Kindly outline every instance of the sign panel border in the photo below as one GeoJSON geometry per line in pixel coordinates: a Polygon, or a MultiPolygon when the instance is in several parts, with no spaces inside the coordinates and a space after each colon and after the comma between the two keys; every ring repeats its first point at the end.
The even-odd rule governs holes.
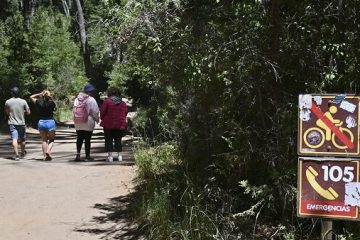
{"type": "MultiPolygon", "coordinates": [[[[346,98],[344,99],[349,98],[354,99],[354,98],[358,99],[357,110],[357,115],[358,119],[357,126],[357,132],[355,138],[356,136],[357,141],[356,148],[356,152],[326,152],[322,151],[322,152],[303,151],[304,147],[302,137],[303,139],[303,122],[300,118],[300,108],[298,107],[298,127],[297,147],[297,151],[298,155],[303,156],[331,156],[348,157],[346,156],[353,157],[360,156],[360,138],[359,140],[360,132],[360,96],[348,94],[346,94],[346,98]]],[[[332,99],[341,94],[299,94],[299,96],[302,95],[311,95],[312,99],[315,96],[320,96],[321,98],[328,99],[332,99]]]]}
{"type": "Polygon", "coordinates": [[[333,158],[328,157],[323,159],[320,157],[300,157],[302,156],[298,157],[298,174],[297,181],[298,179],[297,190],[297,216],[300,217],[306,218],[307,217],[311,217],[326,218],[344,220],[356,221],[360,221],[359,214],[359,207],[357,206],[355,207],[356,215],[354,217],[329,214],[317,214],[305,213],[301,212],[302,190],[302,167],[303,161],[310,161],[319,163],[328,161],[333,162],[351,162],[356,163],[357,167],[356,172],[356,182],[359,182],[360,176],[359,177],[360,169],[360,161],[359,159],[351,158],[343,158],[341,159],[333,157],[333,158]]]}

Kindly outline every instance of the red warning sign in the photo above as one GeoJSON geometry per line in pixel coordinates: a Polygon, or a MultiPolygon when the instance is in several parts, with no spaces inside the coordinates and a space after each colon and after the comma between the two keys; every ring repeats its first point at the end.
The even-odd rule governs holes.
{"type": "Polygon", "coordinates": [[[353,156],[360,156],[359,141],[359,96],[339,95],[314,95],[307,94],[303,95],[299,95],[299,118],[298,155],[330,155],[353,156]]]}

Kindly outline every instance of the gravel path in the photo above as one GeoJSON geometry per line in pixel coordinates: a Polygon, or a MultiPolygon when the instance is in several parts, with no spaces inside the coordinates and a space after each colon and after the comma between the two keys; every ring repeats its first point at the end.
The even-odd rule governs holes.
{"type": "Polygon", "coordinates": [[[75,152],[75,134],[73,129],[69,128],[58,129],[53,152],[53,162],[43,162],[38,132],[28,130],[27,156],[20,161],[11,160],[13,153],[8,136],[0,135],[0,214],[0,239],[13,240],[57,240],[72,239],[76,240],[109,239],[139,239],[131,232],[132,230],[125,208],[128,200],[128,196],[132,191],[135,174],[134,162],[131,150],[131,138],[124,138],[124,161],[109,163],[104,161],[106,155],[103,151],[104,141],[100,129],[95,130],[92,145],[92,155],[96,160],[92,162],[74,162],[75,152]]]}

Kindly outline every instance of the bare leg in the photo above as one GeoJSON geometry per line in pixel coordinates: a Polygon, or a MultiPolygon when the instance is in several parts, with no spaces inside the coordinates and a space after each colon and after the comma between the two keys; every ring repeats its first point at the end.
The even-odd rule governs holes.
{"type": "Polygon", "coordinates": [[[40,131],[40,133],[42,144],[42,148],[44,159],[45,159],[48,147],[48,145],[47,141],[48,141],[47,137],[47,133],[43,131],[40,131]]]}
{"type": "Polygon", "coordinates": [[[25,152],[26,140],[24,139],[19,139],[20,146],[21,150],[21,154],[25,154],[25,152]]]}
{"type": "Polygon", "coordinates": [[[12,144],[14,151],[17,157],[19,155],[18,148],[18,139],[12,139],[12,144]]]}
{"type": "Polygon", "coordinates": [[[48,141],[47,152],[50,156],[51,155],[51,151],[53,147],[54,143],[55,134],[55,130],[48,132],[47,137],[48,137],[48,141]]]}

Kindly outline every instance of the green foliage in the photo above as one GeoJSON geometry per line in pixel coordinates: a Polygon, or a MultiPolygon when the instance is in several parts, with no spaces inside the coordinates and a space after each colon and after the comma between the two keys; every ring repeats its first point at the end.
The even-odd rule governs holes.
{"type": "Polygon", "coordinates": [[[176,164],[177,160],[177,156],[175,147],[168,144],[156,147],[151,147],[143,143],[139,143],[134,150],[135,157],[137,162],[137,170],[140,181],[138,185],[139,190],[143,199],[141,202],[141,215],[144,220],[156,227],[152,231],[150,239],[157,239],[156,237],[161,232],[165,236],[169,236],[172,230],[170,219],[172,211],[169,196],[170,192],[169,185],[165,184],[166,180],[161,177],[167,173],[165,172],[173,168],[176,164]],[[163,182],[159,186],[158,182],[163,182]]]}
{"type": "Polygon", "coordinates": [[[48,89],[54,93],[55,99],[59,109],[71,107],[73,98],[88,80],[84,77],[82,60],[79,54],[79,48],[71,39],[70,32],[68,31],[70,24],[70,19],[67,18],[60,14],[52,15],[46,10],[39,9],[33,20],[29,35],[29,40],[31,57],[31,61],[28,66],[28,70],[32,75],[33,80],[28,83],[27,89],[31,92],[39,91],[42,89],[48,89]]]}
{"type": "Polygon", "coordinates": [[[4,23],[4,37],[8,39],[7,49],[8,53],[9,53],[5,59],[6,59],[10,68],[8,68],[8,75],[4,75],[8,78],[3,83],[3,87],[8,91],[9,87],[16,84],[22,87],[23,85],[20,80],[21,77],[27,75],[23,72],[25,72],[25,68],[22,63],[22,60],[26,60],[28,55],[27,49],[28,49],[27,41],[28,35],[24,31],[23,24],[22,26],[23,19],[19,12],[17,12],[7,19],[4,23]]]}
{"type": "MultiPolygon", "coordinates": [[[[22,23],[23,19],[21,15],[17,12],[13,12],[15,13],[4,21],[0,20],[1,41],[0,42],[0,55],[1,59],[0,70],[0,95],[0,99],[3,101],[10,97],[10,93],[9,90],[12,86],[17,85],[22,89],[24,85],[20,79],[25,75],[25,68],[22,63],[22,59],[26,60],[27,56],[27,50],[26,41],[27,35],[22,31],[24,31],[22,23]],[[22,46],[24,47],[17,47],[22,46]]],[[[0,113],[3,114],[3,103],[0,107],[0,113]]]]}
{"type": "MultiPolygon", "coordinates": [[[[149,238],[157,239],[315,239],[318,224],[308,219],[298,219],[296,215],[296,182],[297,154],[295,150],[297,123],[297,96],[301,93],[358,93],[359,68],[359,25],[360,6],[358,1],[283,1],[275,0],[265,1],[141,0],[103,1],[89,0],[84,3],[91,57],[96,69],[97,83],[102,91],[109,85],[120,87],[125,96],[130,96],[139,111],[134,121],[136,132],[149,144],[139,146],[136,150],[142,218],[147,225],[149,238]]],[[[76,34],[71,27],[70,19],[62,15],[54,4],[40,1],[29,26],[25,26],[20,4],[16,1],[6,1],[1,10],[0,33],[0,79],[2,100],[9,96],[8,89],[15,83],[22,88],[25,95],[47,88],[54,91],[59,110],[58,118],[66,118],[72,97],[86,81],[78,45],[71,40],[76,34]]],[[[359,231],[352,223],[346,223],[339,234],[343,238],[356,236],[359,231]]]]}
{"type": "Polygon", "coordinates": [[[139,180],[137,189],[142,197],[140,216],[145,221],[151,226],[151,230],[148,235],[148,239],[224,239],[211,218],[211,214],[209,210],[201,209],[200,201],[204,198],[206,190],[204,188],[204,195],[195,195],[196,193],[192,187],[194,179],[189,178],[187,170],[180,165],[178,151],[174,146],[167,144],[152,147],[146,144],[140,143],[135,148],[135,155],[139,180]]]}
{"type": "Polygon", "coordinates": [[[0,84],[1,88],[0,90],[2,94],[4,90],[3,87],[3,85],[7,85],[4,83],[6,83],[9,73],[10,66],[9,65],[8,60],[7,60],[10,54],[8,47],[9,45],[9,38],[6,36],[5,31],[5,27],[3,22],[1,20],[0,22],[0,82],[2,83],[1,86],[0,84]]]}
{"type": "MultiPolygon", "coordinates": [[[[72,94],[76,92],[81,85],[82,87],[86,80],[78,67],[82,65],[82,61],[78,54],[78,47],[75,43],[71,41],[70,34],[68,31],[70,20],[59,14],[51,16],[48,11],[39,9],[33,20],[30,36],[31,53],[32,61],[29,69],[37,74],[37,78],[35,80],[34,86],[39,85],[57,92],[58,93],[68,93],[72,94]]],[[[58,97],[62,98],[65,96],[60,96],[58,97]]]]}
{"type": "MultiPolygon", "coordinates": [[[[139,121],[146,137],[150,137],[156,142],[167,140],[176,141],[179,147],[181,170],[188,185],[184,187],[168,173],[168,181],[157,181],[158,189],[175,189],[188,197],[186,204],[181,204],[184,198],[173,198],[169,204],[206,213],[212,224],[207,224],[206,217],[201,217],[202,226],[212,233],[216,228],[224,238],[233,239],[267,238],[312,239],[314,232],[305,230],[313,228],[313,222],[303,219],[298,220],[296,214],[296,183],[297,155],[295,149],[297,122],[297,97],[299,93],[316,92],[336,92],[357,93],[357,87],[359,42],[357,38],[359,27],[357,15],[360,11],[359,5],[354,1],[328,3],[308,1],[173,1],[125,1],[113,9],[115,26],[111,29],[121,44],[125,45],[124,60],[110,74],[111,84],[132,88],[137,83],[138,90],[145,93],[144,98],[136,96],[136,101],[143,109],[139,121]],[[236,186],[238,182],[248,183],[242,187],[236,186]],[[242,225],[250,228],[232,227],[242,225]]],[[[170,220],[175,225],[189,226],[193,219],[183,212],[170,220]]],[[[206,234],[201,236],[191,235],[195,239],[212,239],[206,234]]],[[[188,235],[179,234],[176,239],[187,239],[188,235]]],[[[158,222],[151,227],[160,227],[158,222]]]]}
{"type": "MultiPolygon", "coordinates": [[[[2,82],[3,99],[10,97],[9,89],[14,85],[18,85],[22,91],[23,96],[27,99],[28,95],[47,89],[52,91],[59,110],[71,106],[73,96],[78,92],[87,80],[84,75],[82,59],[79,55],[79,47],[72,41],[70,31],[69,33],[70,19],[60,14],[51,12],[44,8],[40,8],[33,17],[29,29],[24,28],[23,18],[19,12],[15,12],[13,16],[8,17],[0,29],[4,34],[2,43],[6,48],[0,47],[0,53],[3,57],[1,59],[0,70],[2,82]]],[[[37,117],[33,115],[33,122],[37,117]]]]}
{"type": "Polygon", "coordinates": [[[178,158],[177,149],[173,145],[167,144],[162,145],[155,147],[150,147],[143,143],[139,143],[135,149],[135,157],[137,162],[138,170],[138,176],[145,179],[151,176],[155,177],[162,174],[168,169],[177,164],[178,158]]]}
{"type": "Polygon", "coordinates": [[[1,82],[3,82],[7,73],[9,66],[7,60],[7,59],[9,56],[9,52],[8,48],[9,42],[9,38],[6,36],[5,31],[5,27],[3,23],[3,22],[0,21],[0,72],[1,70],[0,74],[1,82]]]}

